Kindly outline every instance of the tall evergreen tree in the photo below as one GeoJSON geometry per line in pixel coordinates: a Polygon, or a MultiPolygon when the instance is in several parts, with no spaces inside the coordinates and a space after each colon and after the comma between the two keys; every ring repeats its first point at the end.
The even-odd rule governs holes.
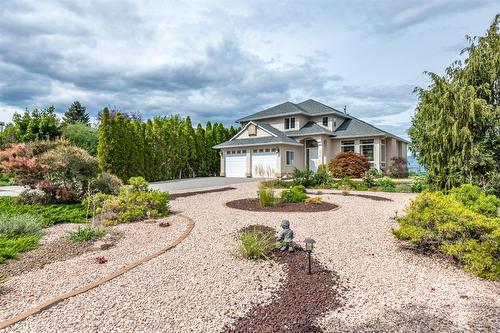
{"type": "Polygon", "coordinates": [[[73,124],[78,122],[82,123],[86,125],[89,125],[89,119],[90,121],[89,115],[86,111],[86,107],[82,106],[79,101],[75,101],[70,105],[63,118],[63,123],[68,124],[73,124]]]}
{"type": "Polygon", "coordinates": [[[419,103],[409,132],[412,142],[409,148],[417,155],[418,161],[426,167],[431,182],[436,188],[447,189],[462,183],[474,183],[485,187],[495,179],[499,180],[500,166],[500,37],[499,31],[500,15],[497,15],[485,36],[468,38],[470,45],[463,51],[468,55],[463,62],[457,61],[447,68],[445,76],[428,73],[433,83],[426,89],[418,88],[419,103]]]}

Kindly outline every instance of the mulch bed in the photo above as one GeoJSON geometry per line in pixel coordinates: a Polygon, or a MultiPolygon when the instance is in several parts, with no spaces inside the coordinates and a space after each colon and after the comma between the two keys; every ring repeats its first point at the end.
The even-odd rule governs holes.
{"type": "Polygon", "coordinates": [[[187,192],[171,194],[170,197],[171,200],[175,200],[175,199],[183,197],[187,197],[201,194],[212,193],[223,192],[237,189],[233,187],[224,187],[222,188],[215,189],[209,190],[205,190],[199,191],[187,192]]]}
{"type": "Polygon", "coordinates": [[[327,202],[322,202],[318,204],[312,203],[280,203],[279,205],[267,207],[262,207],[257,199],[241,199],[227,202],[226,205],[227,207],[237,209],[249,211],[262,212],[319,212],[332,210],[338,208],[339,206],[335,204],[327,202]]]}
{"type": "Polygon", "coordinates": [[[323,194],[339,195],[350,196],[354,196],[372,200],[377,201],[393,201],[392,199],[380,196],[364,194],[352,194],[350,193],[345,195],[341,193],[325,193],[323,194]]]}
{"type": "Polygon", "coordinates": [[[34,250],[20,254],[18,259],[9,260],[0,266],[0,275],[3,275],[7,277],[14,276],[29,272],[37,269],[41,269],[46,265],[55,262],[67,260],[85,253],[98,250],[92,244],[92,242],[75,242],[63,238],[41,245],[34,250]]]}
{"type": "Polygon", "coordinates": [[[307,275],[308,260],[306,252],[300,249],[293,253],[274,251],[271,258],[282,264],[286,265],[288,273],[285,281],[270,304],[255,307],[245,316],[240,318],[230,327],[225,327],[224,332],[257,332],[261,333],[292,332],[323,332],[316,324],[317,320],[328,311],[340,308],[342,304],[342,298],[345,288],[341,286],[339,277],[322,266],[320,262],[312,257],[312,275],[307,275]]]}

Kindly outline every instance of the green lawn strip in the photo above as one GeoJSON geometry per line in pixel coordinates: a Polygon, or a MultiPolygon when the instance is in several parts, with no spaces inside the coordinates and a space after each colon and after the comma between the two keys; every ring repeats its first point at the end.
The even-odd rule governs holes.
{"type": "Polygon", "coordinates": [[[22,204],[18,204],[13,197],[0,197],[0,210],[3,214],[12,215],[30,214],[41,217],[43,220],[43,226],[46,227],[55,224],[64,222],[75,223],[81,223],[85,222],[86,216],[86,210],[84,206],[78,203],[76,204],[58,204],[40,205],[34,204],[30,205],[22,204]]]}
{"type": "Polygon", "coordinates": [[[38,245],[38,243],[41,238],[40,232],[35,234],[8,235],[0,235],[0,264],[4,262],[8,259],[13,259],[17,258],[17,254],[20,253],[35,249],[38,245]]]}

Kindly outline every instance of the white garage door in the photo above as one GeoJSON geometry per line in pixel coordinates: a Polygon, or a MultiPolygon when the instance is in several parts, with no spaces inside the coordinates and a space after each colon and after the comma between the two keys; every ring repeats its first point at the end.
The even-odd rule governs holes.
{"type": "Polygon", "coordinates": [[[261,152],[257,151],[252,153],[252,177],[265,178],[271,178],[275,177],[277,166],[277,156],[276,151],[261,152]]]}
{"type": "Polygon", "coordinates": [[[240,151],[229,151],[225,153],[225,177],[246,177],[246,150],[240,151]]]}

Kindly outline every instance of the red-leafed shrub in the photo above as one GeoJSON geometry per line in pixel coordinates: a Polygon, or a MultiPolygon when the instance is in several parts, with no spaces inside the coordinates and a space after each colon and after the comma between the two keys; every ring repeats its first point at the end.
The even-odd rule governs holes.
{"type": "Polygon", "coordinates": [[[385,173],[391,177],[402,178],[408,177],[408,174],[407,161],[405,158],[397,157],[393,157],[390,161],[387,168],[386,167],[385,173]]]}
{"type": "Polygon", "coordinates": [[[0,170],[13,179],[17,184],[27,186],[33,190],[42,191],[45,195],[35,191],[28,191],[19,198],[27,203],[62,203],[78,201],[85,195],[89,186],[89,181],[95,178],[98,172],[98,161],[84,150],[71,145],[68,141],[60,140],[58,141],[38,141],[27,144],[16,144],[0,152],[0,170]]]}
{"type": "Polygon", "coordinates": [[[333,176],[339,178],[346,177],[361,178],[366,171],[369,170],[370,166],[368,159],[364,156],[360,154],[353,152],[342,152],[334,157],[329,164],[329,168],[333,176]]]}

